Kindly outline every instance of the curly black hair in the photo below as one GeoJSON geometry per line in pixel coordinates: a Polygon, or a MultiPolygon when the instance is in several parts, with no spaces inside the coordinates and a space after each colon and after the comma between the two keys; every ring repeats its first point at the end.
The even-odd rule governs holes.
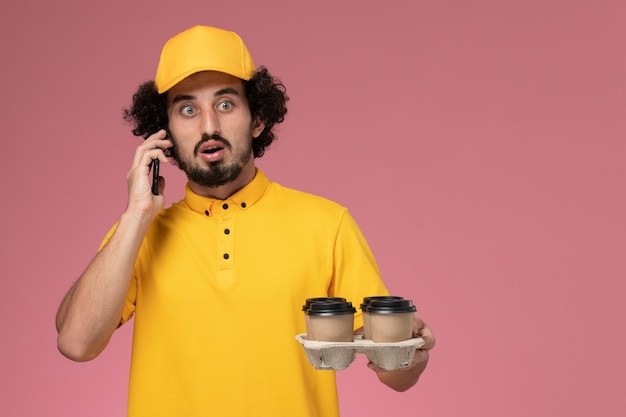
{"type": "MultiPolygon", "coordinates": [[[[286,94],[286,89],[282,82],[271,75],[265,67],[260,67],[248,81],[243,81],[245,93],[253,119],[257,117],[266,124],[260,135],[252,141],[253,154],[255,158],[263,156],[267,147],[277,138],[272,130],[275,125],[283,122],[287,111],[286,104],[289,98],[286,94]]],[[[167,93],[159,94],[152,80],[141,84],[133,96],[131,107],[123,110],[123,118],[134,126],[131,132],[136,136],[141,136],[145,138],[162,129],[167,129],[168,125],[167,106],[167,93]]]]}

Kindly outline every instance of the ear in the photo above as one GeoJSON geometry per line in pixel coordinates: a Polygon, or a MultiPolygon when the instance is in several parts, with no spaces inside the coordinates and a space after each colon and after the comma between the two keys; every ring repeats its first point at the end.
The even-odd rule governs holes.
{"type": "Polygon", "coordinates": [[[252,127],[252,137],[255,139],[262,133],[265,127],[265,122],[264,122],[257,117],[253,120],[252,127]]]}

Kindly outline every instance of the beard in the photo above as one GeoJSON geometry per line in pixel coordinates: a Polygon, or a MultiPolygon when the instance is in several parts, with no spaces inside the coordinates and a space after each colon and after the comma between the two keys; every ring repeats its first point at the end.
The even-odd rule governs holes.
{"type": "MultiPolygon", "coordinates": [[[[187,159],[181,156],[179,145],[173,136],[170,136],[173,146],[173,153],[172,157],[178,166],[186,175],[189,180],[201,186],[208,187],[215,187],[227,184],[236,180],[240,175],[244,167],[249,161],[252,156],[252,140],[246,142],[244,147],[233,153],[233,160],[229,163],[224,162],[223,160],[202,164],[196,162],[192,159],[187,159]]],[[[226,139],[216,134],[212,135],[204,134],[199,142],[194,149],[194,157],[198,155],[200,146],[205,142],[209,140],[218,140],[229,152],[233,150],[232,144],[226,139]]],[[[252,138],[251,131],[249,137],[252,138]]]]}

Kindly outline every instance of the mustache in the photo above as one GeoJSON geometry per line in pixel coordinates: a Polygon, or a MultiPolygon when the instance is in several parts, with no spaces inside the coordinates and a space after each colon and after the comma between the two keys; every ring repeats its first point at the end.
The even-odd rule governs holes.
{"type": "Polygon", "coordinates": [[[194,148],[194,153],[196,156],[199,152],[199,149],[202,145],[210,140],[214,140],[219,142],[224,145],[224,147],[230,150],[232,147],[231,143],[226,139],[222,137],[218,134],[211,134],[211,135],[204,133],[201,138],[201,139],[196,145],[194,148]]]}

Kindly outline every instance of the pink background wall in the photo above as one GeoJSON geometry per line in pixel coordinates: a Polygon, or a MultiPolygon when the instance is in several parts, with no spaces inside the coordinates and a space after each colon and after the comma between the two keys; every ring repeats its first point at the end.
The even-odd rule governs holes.
{"type": "MultiPolygon", "coordinates": [[[[0,181],[2,199],[0,271],[0,416],[121,417],[125,411],[131,325],[119,331],[104,354],[93,362],[76,365],[56,352],[54,315],[60,299],[89,261],[104,234],[125,207],[125,176],[137,141],[122,122],[121,111],[139,83],[153,77],[161,46],[170,35],[200,22],[239,31],[258,62],[283,79],[293,100],[278,141],[259,164],[273,180],[336,200],[350,208],[370,242],[391,291],[412,298],[439,339],[429,367],[417,389],[399,395],[381,387],[360,358],[339,376],[343,415],[464,416],[626,416],[626,360],[625,313],[626,235],[625,206],[626,3],[622,0],[438,1],[244,1],[233,2],[141,0],[100,2],[24,0],[0,5],[3,158],[0,181]]],[[[174,167],[164,167],[169,202],[181,197],[184,178],[174,167]]]]}

